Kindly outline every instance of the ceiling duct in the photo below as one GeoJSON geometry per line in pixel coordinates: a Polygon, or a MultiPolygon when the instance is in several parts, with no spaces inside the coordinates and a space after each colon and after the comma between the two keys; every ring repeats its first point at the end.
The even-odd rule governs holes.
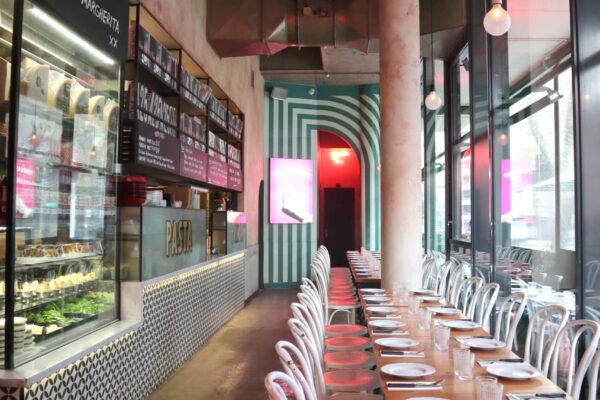
{"type": "Polygon", "coordinates": [[[343,48],[353,48],[365,53],[377,53],[379,48],[378,0],[209,0],[207,11],[207,31],[208,41],[221,57],[231,57],[255,55],[272,55],[289,47],[332,46],[343,48]]]}

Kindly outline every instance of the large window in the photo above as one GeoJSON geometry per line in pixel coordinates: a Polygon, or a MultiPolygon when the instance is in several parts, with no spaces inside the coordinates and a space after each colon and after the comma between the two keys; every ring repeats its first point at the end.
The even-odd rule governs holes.
{"type": "Polygon", "coordinates": [[[452,177],[453,187],[452,234],[454,239],[465,241],[471,241],[471,160],[470,137],[470,104],[468,58],[468,48],[466,47],[451,66],[452,78],[452,102],[451,106],[452,118],[452,177]]]}
{"type": "Polygon", "coordinates": [[[546,304],[563,304],[575,315],[575,296],[573,292],[577,287],[575,244],[574,150],[570,17],[569,0],[557,0],[542,6],[540,1],[522,2],[508,2],[508,12],[514,16],[513,24],[506,37],[494,39],[491,53],[493,82],[492,87],[494,130],[494,201],[496,260],[496,280],[502,284],[503,291],[525,290],[528,294],[528,307],[530,314],[546,304]]]}

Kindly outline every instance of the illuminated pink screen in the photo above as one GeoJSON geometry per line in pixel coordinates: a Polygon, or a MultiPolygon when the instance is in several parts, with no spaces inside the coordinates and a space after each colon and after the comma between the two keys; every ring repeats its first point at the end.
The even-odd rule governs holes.
{"type": "Polygon", "coordinates": [[[269,197],[270,201],[270,223],[276,224],[280,223],[285,224],[313,223],[313,161],[309,159],[289,159],[271,158],[270,161],[269,197]]]}

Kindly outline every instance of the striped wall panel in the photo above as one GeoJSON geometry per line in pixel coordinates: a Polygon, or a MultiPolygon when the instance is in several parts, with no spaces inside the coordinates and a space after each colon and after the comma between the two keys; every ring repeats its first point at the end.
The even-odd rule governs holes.
{"type": "MultiPolygon", "coordinates": [[[[312,159],[317,172],[317,134],[319,130],[329,131],[345,139],[357,154],[361,167],[361,240],[364,247],[371,249],[380,249],[380,208],[379,145],[380,139],[379,116],[379,88],[375,85],[346,87],[319,87],[315,96],[308,95],[308,86],[267,83],[265,97],[265,178],[265,190],[263,232],[263,282],[267,288],[295,287],[303,276],[308,276],[310,260],[317,248],[318,220],[311,224],[269,224],[268,205],[269,184],[268,179],[269,157],[312,159]],[[288,89],[288,96],[285,101],[273,100],[268,93],[274,85],[288,89]]],[[[315,179],[314,203],[317,210],[318,187],[315,179]]]]}

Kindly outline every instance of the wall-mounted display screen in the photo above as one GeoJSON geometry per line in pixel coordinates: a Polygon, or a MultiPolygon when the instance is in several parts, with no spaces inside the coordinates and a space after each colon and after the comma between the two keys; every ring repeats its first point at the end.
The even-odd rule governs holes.
{"type": "Polygon", "coordinates": [[[292,159],[270,158],[269,196],[270,204],[269,209],[270,223],[275,224],[288,224],[313,223],[313,189],[314,185],[313,160],[307,159],[292,159]]]}

